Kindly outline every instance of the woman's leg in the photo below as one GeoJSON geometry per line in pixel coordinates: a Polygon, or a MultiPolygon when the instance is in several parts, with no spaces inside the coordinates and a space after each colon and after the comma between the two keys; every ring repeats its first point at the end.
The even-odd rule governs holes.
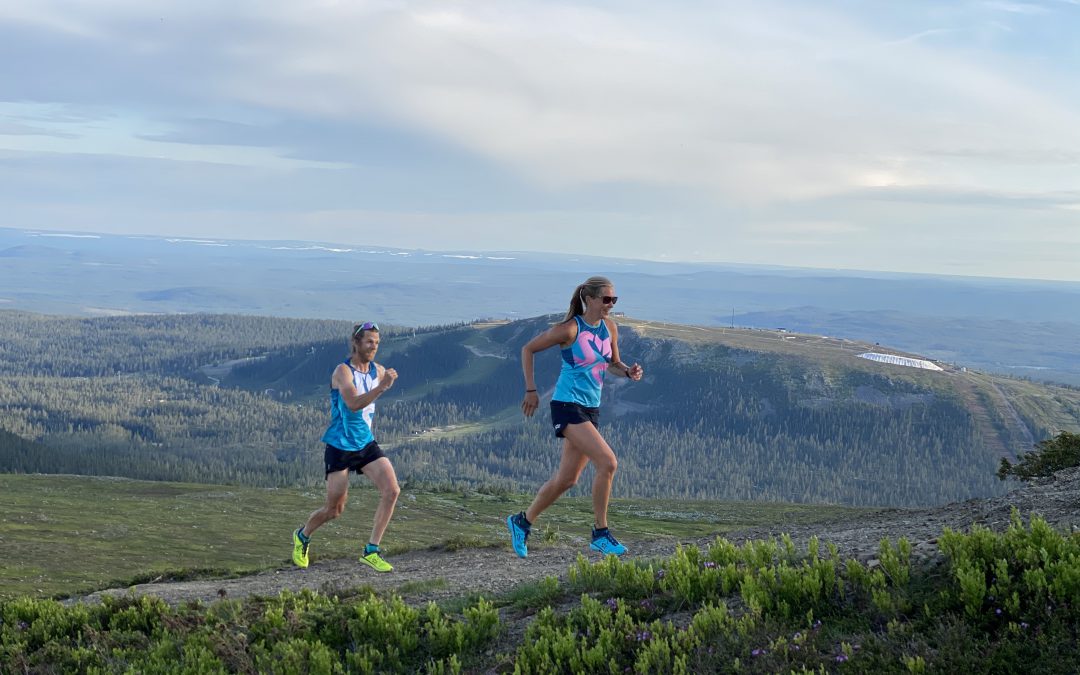
{"type": "MultiPolygon", "coordinates": [[[[563,494],[575,485],[588,460],[587,456],[577,449],[575,444],[568,437],[564,437],[562,454],[559,467],[554,475],[541,487],[532,503],[525,512],[527,520],[532,523],[552,504],[563,494]]],[[[590,423],[568,425],[567,432],[571,427],[586,426],[592,426],[590,423]]]]}
{"type": "Polygon", "coordinates": [[[589,423],[567,425],[564,434],[582,458],[593,462],[596,474],[593,483],[592,494],[596,528],[607,528],[607,512],[612,482],[618,463],[614,453],[593,424],[589,423]]]}

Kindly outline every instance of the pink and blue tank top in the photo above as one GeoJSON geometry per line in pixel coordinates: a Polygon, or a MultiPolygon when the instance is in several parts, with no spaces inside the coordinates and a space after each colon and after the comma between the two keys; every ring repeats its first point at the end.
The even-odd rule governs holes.
{"type": "Polygon", "coordinates": [[[556,385],[553,400],[573,403],[592,408],[599,407],[604,376],[612,357],[611,335],[606,323],[602,318],[596,326],[590,325],[578,314],[575,318],[578,328],[577,337],[570,346],[561,350],[563,363],[556,385]]]}
{"type": "MultiPolygon", "coordinates": [[[[374,439],[373,432],[374,401],[364,408],[355,412],[349,409],[338,389],[331,388],[330,394],[331,402],[331,422],[321,440],[325,443],[344,451],[360,451],[374,439]]],[[[360,372],[353,367],[347,358],[344,363],[348,366],[352,374],[354,385],[361,394],[369,392],[379,384],[377,364],[371,362],[367,373],[360,372]]]]}

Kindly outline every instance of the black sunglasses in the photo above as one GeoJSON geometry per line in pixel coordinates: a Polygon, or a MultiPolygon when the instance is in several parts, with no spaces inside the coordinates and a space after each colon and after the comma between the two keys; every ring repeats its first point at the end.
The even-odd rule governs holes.
{"type": "Polygon", "coordinates": [[[379,331],[378,323],[370,322],[364,322],[355,329],[353,337],[358,337],[362,335],[365,331],[373,330],[377,332],[379,331]]]}
{"type": "Polygon", "coordinates": [[[601,301],[606,305],[615,305],[618,300],[618,296],[605,296],[600,297],[601,301]]]}

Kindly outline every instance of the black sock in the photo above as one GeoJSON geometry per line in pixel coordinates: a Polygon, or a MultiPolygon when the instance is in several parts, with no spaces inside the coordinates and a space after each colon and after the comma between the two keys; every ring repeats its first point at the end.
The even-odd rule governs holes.
{"type": "Polygon", "coordinates": [[[592,534],[593,539],[606,535],[609,531],[607,527],[599,528],[593,527],[592,534]]]}
{"type": "Polygon", "coordinates": [[[527,531],[531,529],[532,522],[528,521],[524,510],[517,515],[518,524],[522,526],[527,531]]]}

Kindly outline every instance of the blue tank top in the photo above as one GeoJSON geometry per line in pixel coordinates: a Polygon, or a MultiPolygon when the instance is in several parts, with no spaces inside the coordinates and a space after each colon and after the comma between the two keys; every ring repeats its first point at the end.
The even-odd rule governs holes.
{"type": "MultiPolygon", "coordinates": [[[[331,421],[321,440],[327,444],[346,451],[359,451],[374,440],[373,431],[374,401],[361,410],[354,412],[347,406],[339,390],[332,387],[330,392],[331,404],[331,421]]],[[[366,374],[353,368],[347,358],[345,362],[351,371],[354,384],[361,394],[369,392],[379,384],[377,365],[372,361],[366,374]]]]}
{"type": "Polygon", "coordinates": [[[611,335],[606,323],[603,319],[595,327],[590,325],[578,314],[575,318],[578,329],[577,337],[570,346],[561,350],[562,358],[562,366],[553,396],[553,400],[574,403],[587,407],[599,407],[604,376],[612,357],[611,335]]]}

